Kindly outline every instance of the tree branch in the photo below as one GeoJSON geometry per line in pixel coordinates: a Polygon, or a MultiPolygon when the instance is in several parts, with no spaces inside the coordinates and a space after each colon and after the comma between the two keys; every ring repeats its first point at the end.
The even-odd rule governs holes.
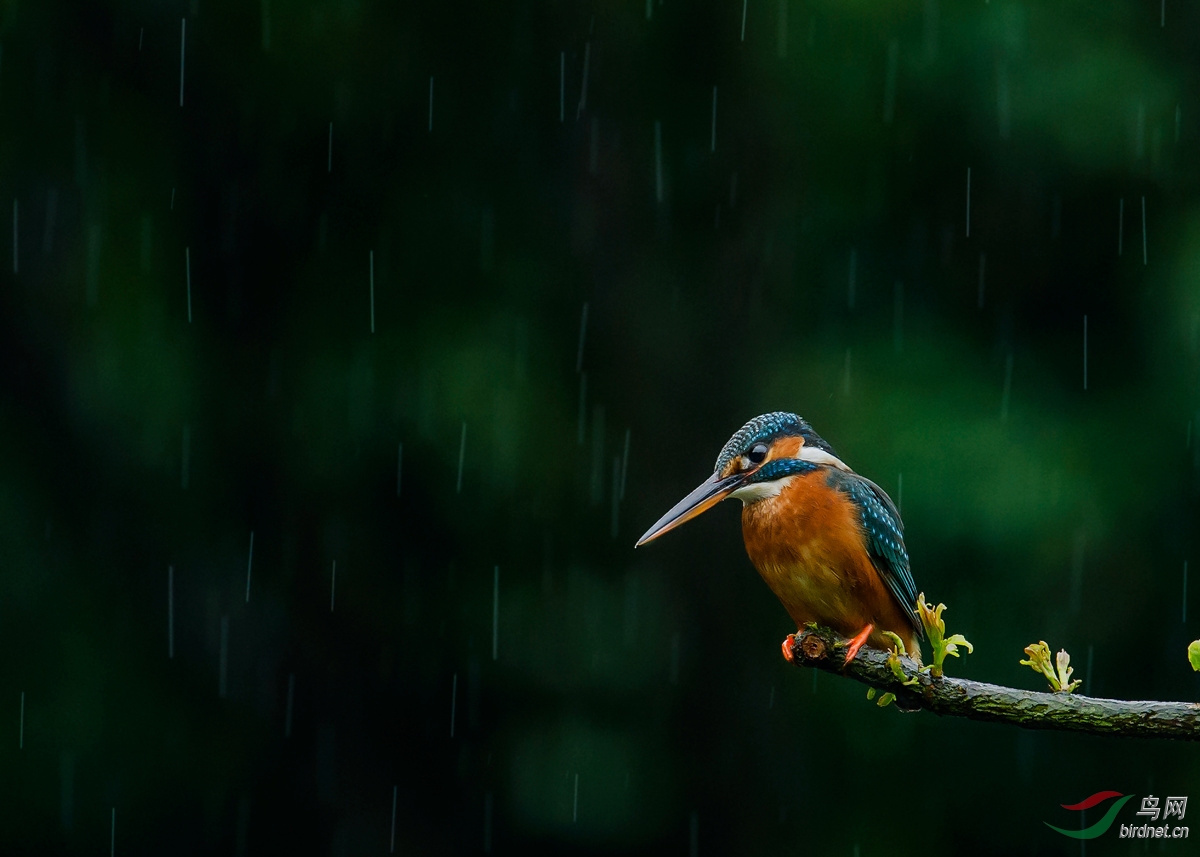
{"type": "Polygon", "coordinates": [[[1153,737],[1195,741],[1200,739],[1200,704],[1179,702],[1129,701],[1093,698],[1071,693],[1034,692],[957,678],[937,677],[919,671],[914,661],[901,657],[901,669],[907,679],[917,678],[917,685],[906,686],[890,669],[887,652],[863,647],[853,661],[843,669],[847,641],[825,627],[798,631],[792,648],[795,664],[846,676],[895,696],[898,706],[907,709],[923,708],[939,715],[960,716],[972,719],[1008,723],[1025,728],[1058,730],[1131,737],[1153,737]]]}

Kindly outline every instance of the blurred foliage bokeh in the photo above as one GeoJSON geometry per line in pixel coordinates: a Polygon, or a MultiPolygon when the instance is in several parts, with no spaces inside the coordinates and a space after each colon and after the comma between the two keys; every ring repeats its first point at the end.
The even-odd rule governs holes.
{"type": "Polygon", "coordinates": [[[787,667],[778,651],[790,621],[745,557],[733,502],[636,553],[634,539],[708,473],[722,443],[750,416],[795,410],[902,507],[916,582],[976,646],[950,673],[1037,690],[1041,682],[1017,662],[1036,639],[1070,650],[1086,695],[1193,700],[1200,694],[1184,652],[1200,631],[1200,603],[1186,593],[1200,520],[1200,8],[1184,2],[729,0],[717,3],[395,3],[384,0],[3,0],[0,28],[0,851],[14,853],[140,853],[501,854],[1074,854],[1080,846],[1044,826],[1075,824],[1060,807],[1101,790],[1182,795],[1200,791],[1200,755],[1194,746],[1043,733],[876,709],[858,684],[787,667]]]}

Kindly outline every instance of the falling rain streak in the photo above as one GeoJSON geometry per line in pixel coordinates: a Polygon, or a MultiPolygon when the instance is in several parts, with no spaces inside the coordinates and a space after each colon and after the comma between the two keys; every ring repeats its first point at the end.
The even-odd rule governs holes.
{"type": "Polygon", "coordinates": [[[582,372],[582,365],[586,335],[588,318],[589,304],[584,302],[582,308],[577,352],[576,371],[578,373],[582,372]]]}
{"type": "Polygon", "coordinates": [[[581,371],[580,376],[580,391],[577,422],[577,445],[583,445],[585,438],[586,397],[587,391],[587,373],[581,371]]]}
{"type": "Polygon", "coordinates": [[[111,814],[110,839],[110,857],[115,856],[115,807],[112,807],[111,814]]]}
{"type": "Polygon", "coordinates": [[[395,853],[395,848],[396,818],[398,791],[398,785],[394,785],[393,790],[390,842],[389,853],[395,853]]]}
{"type": "Polygon", "coordinates": [[[169,659],[173,659],[174,655],[174,583],[173,566],[168,566],[168,655],[169,659]]]}
{"type": "Polygon", "coordinates": [[[1124,201],[1122,197],[1119,201],[1118,244],[1118,256],[1123,255],[1123,228],[1124,216],[1123,212],[1124,206],[1124,201]]]}
{"type": "Polygon", "coordinates": [[[327,173],[332,173],[332,153],[333,131],[333,122],[330,122],[328,128],[328,143],[327,166],[327,173]]]}
{"type": "Polygon", "coordinates": [[[493,602],[492,621],[493,625],[492,640],[492,658],[495,662],[498,657],[498,631],[499,609],[499,566],[494,566],[493,593],[493,602]]]}
{"type": "Polygon", "coordinates": [[[228,653],[229,619],[228,615],[222,615],[220,622],[219,678],[219,698],[226,699],[227,693],[228,653]]]}
{"type": "Polygon", "coordinates": [[[18,200],[14,196],[13,203],[13,238],[12,243],[13,265],[13,273],[18,274],[18,200]]]}
{"type": "Polygon", "coordinates": [[[454,739],[455,731],[456,713],[457,691],[457,673],[454,673],[452,679],[452,694],[450,718],[450,737],[454,739]]]}
{"type": "Polygon", "coordinates": [[[598,167],[599,139],[599,121],[598,117],[592,116],[590,123],[589,148],[589,174],[595,175],[598,167]]]}
{"type": "Polygon", "coordinates": [[[1187,619],[1187,600],[1188,578],[1188,562],[1186,559],[1183,563],[1182,590],[1182,622],[1186,623],[1187,619]]]}
{"type": "Polygon", "coordinates": [[[559,104],[559,121],[561,125],[565,120],[565,51],[560,53],[560,81],[559,104]]]}
{"type": "MultiPolygon", "coordinates": [[[[713,86],[713,142],[711,151],[716,151],[716,86],[713,86]]],[[[16,200],[13,200],[12,208],[13,212],[12,219],[15,224],[17,221],[17,205],[16,200]]],[[[17,235],[17,227],[13,226],[13,245],[17,245],[16,233],[17,235]]]]}
{"type": "Polygon", "coordinates": [[[179,94],[179,105],[182,109],[184,105],[184,81],[185,59],[186,33],[186,17],[181,20],[181,40],[180,63],[179,94]]]}
{"type": "Polygon", "coordinates": [[[745,39],[748,0],[743,0],[743,7],[741,21],[741,26],[740,41],[744,43],[745,39]]]}
{"type": "Polygon", "coordinates": [[[853,247],[850,252],[847,291],[847,306],[848,310],[854,310],[855,306],[856,296],[857,258],[857,251],[853,247]]]}
{"type": "Polygon", "coordinates": [[[621,469],[620,492],[619,491],[620,500],[623,501],[625,497],[625,491],[628,468],[631,434],[631,429],[627,429],[625,435],[621,469]]]}
{"type": "Polygon", "coordinates": [[[192,322],[192,306],[191,287],[190,264],[190,246],[185,248],[186,293],[187,305],[187,320],[190,325],[192,322]]]}
{"type": "Polygon", "coordinates": [[[460,445],[456,484],[456,493],[461,493],[463,478],[463,473],[465,457],[465,447],[467,431],[467,425],[465,421],[462,424],[460,439],[460,445]]]}
{"type": "Polygon", "coordinates": [[[189,485],[190,455],[190,426],[186,423],[183,428],[182,435],[181,478],[181,488],[186,491],[189,485]]]}
{"type": "Polygon", "coordinates": [[[53,247],[54,228],[57,211],[58,197],[57,190],[52,188],[47,192],[46,211],[43,233],[42,250],[44,256],[49,255],[53,247]]]}
{"type": "Polygon", "coordinates": [[[590,62],[590,40],[584,44],[585,46],[580,99],[577,110],[577,118],[581,115],[586,108],[588,83],[590,62]]]}
{"type": "Polygon", "coordinates": [[[1011,351],[1006,355],[1005,368],[1005,373],[1000,415],[1001,421],[1006,421],[1009,411],[1013,365],[1014,357],[1011,351]]]}
{"type": "Polygon", "coordinates": [[[966,237],[970,238],[971,208],[971,168],[967,167],[966,190],[966,237]]]}
{"type": "Polygon", "coordinates": [[[20,697],[19,720],[19,750],[23,750],[24,729],[25,717],[25,692],[21,690],[20,697]]]}
{"type": "Polygon", "coordinates": [[[245,598],[245,602],[248,603],[250,595],[251,577],[254,542],[254,532],[252,529],[250,533],[247,572],[245,598]]]}
{"type": "Polygon", "coordinates": [[[331,583],[331,590],[330,607],[331,613],[334,612],[336,583],[336,560],[332,560],[331,583]]]}
{"type": "Polygon", "coordinates": [[[620,496],[621,466],[621,456],[614,456],[612,462],[611,518],[610,523],[611,537],[615,539],[618,534],[619,508],[620,496]]]}
{"type": "Polygon", "coordinates": [[[904,299],[904,286],[902,281],[897,281],[894,285],[894,351],[898,354],[902,352],[903,348],[903,321],[904,299]]]}
{"type": "Polygon", "coordinates": [[[398,446],[396,476],[396,496],[398,499],[401,495],[403,448],[403,443],[399,441],[398,446]]]}
{"type": "Polygon", "coordinates": [[[574,779],[574,786],[573,805],[572,822],[576,823],[578,819],[579,780],[579,774],[575,772],[574,779]]]}
{"type": "Polygon", "coordinates": [[[1141,200],[1142,228],[1143,248],[1143,262],[1144,266],[1148,264],[1147,249],[1146,207],[1145,197],[1142,195],[1141,200]]]}
{"type": "Polygon", "coordinates": [[[87,262],[85,281],[85,288],[88,307],[95,306],[98,302],[99,278],[101,241],[102,235],[100,226],[93,224],[88,227],[87,262]]]}
{"type": "Polygon", "coordinates": [[[1085,313],[1083,317],[1083,389],[1086,391],[1088,387],[1088,317],[1085,313]]]}
{"type": "Polygon", "coordinates": [[[271,44],[271,27],[270,4],[269,0],[261,0],[261,13],[260,17],[261,25],[261,47],[264,52],[269,52],[271,44]]]}
{"type": "Polygon", "coordinates": [[[1068,612],[1073,615],[1080,613],[1086,549],[1086,532],[1081,529],[1075,535],[1073,548],[1071,572],[1068,599],[1068,612]]]}
{"type": "Polygon", "coordinates": [[[295,680],[294,673],[289,673],[286,701],[285,720],[285,739],[290,738],[292,732],[295,680]]]}
{"type": "Polygon", "coordinates": [[[432,133],[433,127],[434,93],[434,78],[431,74],[429,81],[429,94],[428,117],[428,133],[432,133]]]}
{"type": "Polygon", "coordinates": [[[662,132],[661,121],[657,120],[654,123],[655,170],[656,186],[656,201],[661,204],[664,199],[663,164],[662,161],[662,132]]]}
{"type": "Polygon", "coordinates": [[[370,331],[373,335],[375,331],[375,312],[374,289],[374,252],[372,249],[369,253],[369,285],[370,307],[370,331]]]}
{"type": "Polygon", "coordinates": [[[1001,140],[1007,141],[1011,133],[1011,104],[1009,90],[1007,68],[1005,64],[998,62],[997,71],[997,106],[998,132],[1001,140]]]}

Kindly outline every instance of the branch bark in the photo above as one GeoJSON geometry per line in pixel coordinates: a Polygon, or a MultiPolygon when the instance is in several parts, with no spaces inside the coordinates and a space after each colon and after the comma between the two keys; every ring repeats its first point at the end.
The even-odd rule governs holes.
{"type": "Polygon", "coordinates": [[[1073,693],[1034,692],[952,677],[935,677],[919,670],[909,658],[900,658],[905,679],[917,678],[917,685],[906,686],[889,668],[886,652],[863,647],[853,661],[843,669],[847,641],[825,627],[798,631],[792,648],[795,664],[845,676],[897,696],[897,704],[906,709],[922,708],[942,716],[960,716],[977,720],[1007,723],[1030,729],[1046,729],[1132,737],[1153,737],[1193,741],[1200,740],[1200,703],[1132,701],[1092,698],[1073,693]]]}

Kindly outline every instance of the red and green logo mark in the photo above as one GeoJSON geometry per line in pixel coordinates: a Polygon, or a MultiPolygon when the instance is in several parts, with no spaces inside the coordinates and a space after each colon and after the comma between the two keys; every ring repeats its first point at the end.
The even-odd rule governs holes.
{"type": "Polygon", "coordinates": [[[1065,829],[1057,827],[1046,822],[1047,826],[1060,834],[1077,839],[1090,839],[1095,838],[1107,832],[1120,810],[1135,795],[1123,795],[1117,791],[1100,791],[1075,804],[1062,805],[1064,809],[1079,812],[1090,809],[1114,798],[1119,798],[1110,804],[1103,817],[1089,827],[1078,829],[1065,829]]]}

